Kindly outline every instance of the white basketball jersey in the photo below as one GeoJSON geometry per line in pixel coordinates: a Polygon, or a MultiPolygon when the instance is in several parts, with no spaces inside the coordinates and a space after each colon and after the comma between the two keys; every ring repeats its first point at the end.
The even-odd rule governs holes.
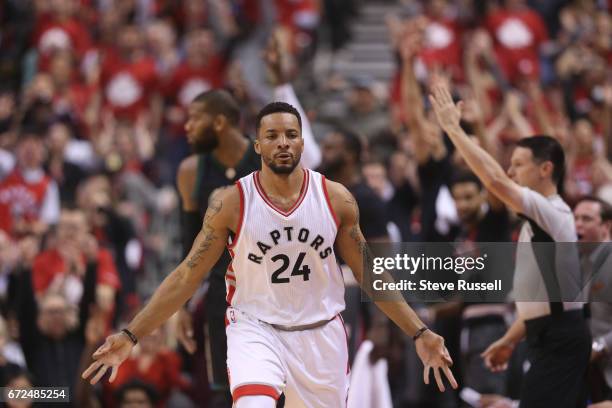
{"type": "Polygon", "coordinates": [[[232,259],[226,274],[227,300],[233,307],[247,313],[264,322],[289,326],[305,325],[332,318],[344,309],[344,283],[333,249],[338,226],[331,207],[322,175],[316,172],[304,169],[304,180],[298,200],[287,212],[277,208],[266,195],[259,181],[260,173],[255,172],[237,181],[241,196],[241,216],[234,241],[228,246],[232,259]]]}

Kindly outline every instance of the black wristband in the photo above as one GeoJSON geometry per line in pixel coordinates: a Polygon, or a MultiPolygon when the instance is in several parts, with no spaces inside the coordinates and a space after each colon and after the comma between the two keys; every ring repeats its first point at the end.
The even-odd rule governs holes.
{"type": "Polygon", "coordinates": [[[429,330],[427,326],[420,328],[415,334],[413,337],[413,341],[416,341],[422,334],[428,330],[429,330]]]}
{"type": "Polygon", "coordinates": [[[125,328],[120,331],[122,332],[128,336],[128,337],[132,342],[135,346],[138,342],[138,340],[136,336],[130,331],[126,328],[125,328]]]}

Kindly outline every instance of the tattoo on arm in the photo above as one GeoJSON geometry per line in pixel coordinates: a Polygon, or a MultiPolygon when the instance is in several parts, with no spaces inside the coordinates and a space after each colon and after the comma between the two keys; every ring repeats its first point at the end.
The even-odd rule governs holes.
{"type": "Polygon", "coordinates": [[[358,205],[354,197],[351,193],[347,193],[349,194],[347,198],[345,198],[345,202],[349,204],[354,210],[356,214],[356,222],[358,226],[359,224],[360,216],[359,209],[358,205]]]}
{"type": "Polygon", "coordinates": [[[359,208],[356,201],[354,197],[350,194],[348,198],[345,199],[345,202],[349,204],[352,208],[355,213],[355,223],[351,228],[349,233],[351,238],[357,243],[360,244],[360,253],[364,253],[362,251],[361,244],[365,242],[360,231],[360,217],[359,208]]]}
{"type": "Polygon", "coordinates": [[[192,269],[197,266],[202,257],[205,253],[218,238],[218,237],[215,233],[215,228],[210,225],[210,223],[218,214],[222,208],[222,201],[218,199],[212,198],[205,215],[202,230],[203,238],[195,251],[186,263],[189,268],[192,269]]]}
{"type": "Polygon", "coordinates": [[[231,188],[235,186],[233,185],[225,185],[227,186],[222,186],[215,189],[212,192],[209,196],[207,205],[208,203],[209,207],[214,201],[220,201],[215,199],[217,198],[219,193],[226,190],[231,188]]]}
{"type": "Polygon", "coordinates": [[[362,257],[362,261],[364,265],[364,271],[371,261],[372,256],[369,250],[368,245],[360,230],[360,214],[358,205],[354,197],[350,194],[348,198],[344,201],[351,205],[354,211],[356,216],[354,225],[350,228],[349,234],[352,240],[358,245],[359,251],[362,257]]]}

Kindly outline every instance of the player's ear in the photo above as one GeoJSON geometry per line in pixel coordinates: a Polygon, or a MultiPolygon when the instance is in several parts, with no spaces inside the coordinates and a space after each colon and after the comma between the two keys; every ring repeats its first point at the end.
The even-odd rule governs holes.
{"type": "Polygon", "coordinates": [[[217,132],[221,132],[228,124],[228,122],[226,116],[222,115],[216,115],[213,121],[213,127],[217,132]]]}
{"type": "Polygon", "coordinates": [[[254,141],[254,148],[255,152],[259,155],[261,155],[261,149],[259,141],[259,137],[258,134],[257,134],[254,141]]]}

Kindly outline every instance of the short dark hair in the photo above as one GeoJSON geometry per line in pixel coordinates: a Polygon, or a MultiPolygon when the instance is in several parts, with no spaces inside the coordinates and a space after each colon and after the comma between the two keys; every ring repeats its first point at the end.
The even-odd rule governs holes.
{"type": "Polygon", "coordinates": [[[612,221],[612,205],[608,202],[598,197],[588,195],[590,196],[584,196],[578,199],[576,203],[576,206],[583,202],[597,202],[600,206],[600,216],[603,222],[612,221]]]}
{"type": "Polygon", "coordinates": [[[229,123],[233,126],[238,126],[240,123],[240,107],[232,95],[228,91],[221,89],[215,89],[203,92],[202,92],[193,99],[192,103],[200,103],[204,104],[204,110],[212,115],[222,115],[226,117],[229,123]]]}
{"type": "Polygon", "coordinates": [[[347,151],[355,155],[356,162],[360,163],[362,159],[363,144],[361,139],[358,134],[348,129],[344,128],[335,128],[334,132],[342,136],[347,151]]]}
{"type": "Polygon", "coordinates": [[[464,183],[475,183],[480,191],[482,188],[482,183],[480,179],[473,173],[468,171],[461,171],[461,172],[454,174],[451,178],[449,183],[451,187],[457,184],[464,183]]]}
{"type": "Polygon", "coordinates": [[[301,131],[302,127],[302,121],[301,116],[297,109],[293,106],[287,103],[276,101],[268,104],[261,109],[257,115],[256,120],[256,131],[258,132],[260,128],[262,119],[266,116],[271,114],[278,113],[289,113],[293,115],[297,118],[299,125],[301,131]]]}
{"type": "Polygon", "coordinates": [[[128,391],[135,390],[140,390],[144,391],[152,404],[155,405],[158,401],[159,395],[156,389],[150,384],[134,378],[121,386],[115,393],[115,398],[118,403],[121,403],[125,397],[125,395],[128,391]]]}
{"type": "Polygon", "coordinates": [[[553,165],[552,180],[556,183],[559,191],[561,191],[565,173],[565,155],[562,147],[558,141],[552,137],[544,135],[536,135],[534,136],[525,138],[518,141],[516,145],[518,147],[522,147],[530,149],[534,159],[538,164],[549,160],[553,165]]]}

